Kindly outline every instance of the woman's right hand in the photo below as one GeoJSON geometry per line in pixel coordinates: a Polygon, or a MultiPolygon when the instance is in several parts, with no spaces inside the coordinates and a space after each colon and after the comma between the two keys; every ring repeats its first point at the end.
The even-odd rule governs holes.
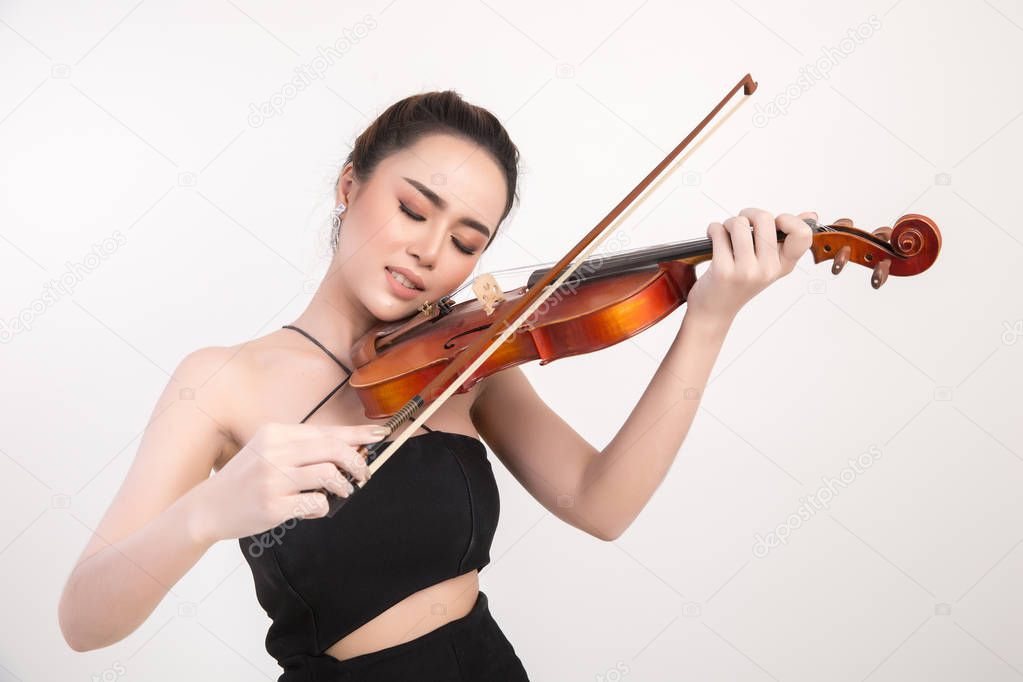
{"type": "Polygon", "coordinates": [[[342,426],[270,423],[261,427],[254,436],[217,474],[203,482],[198,511],[203,534],[213,540],[239,538],[261,533],[293,518],[320,518],[328,511],[327,497],[322,489],[345,498],[353,491],[353,486],[341,472],[346,471],[361,484],[369,478],[368,466],[356,450],[358,445],[377,442],[388,434],[387,429],[378,425],[342,426]]]}

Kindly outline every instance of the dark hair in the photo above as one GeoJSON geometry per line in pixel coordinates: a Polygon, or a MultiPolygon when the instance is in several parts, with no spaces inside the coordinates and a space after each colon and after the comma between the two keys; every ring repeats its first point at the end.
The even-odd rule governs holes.
{"type": "MultiPolygon", "coordinates": [[[[485,108],[467,103],[454,89],[416,94],[405,98],[391,105],[357,137],[353,148],[342,167],[352,162],[355,176],[359,181],[368,181],[378,164],[389,155],[413,145],[421,138],[431,133],[446,133],[462,137],[479,145],[489,152],[504,172],[507,188],[506,205],[498,223],[507,217],[516,198],[519,153],[504,127],[494,115],[485,108]]],[[[331,236],[332,250],[337,250],[339,231],[335,226],[331,236]]],[[[496,235],[496,229],[487,245],[487,249],[496,235]]]]}

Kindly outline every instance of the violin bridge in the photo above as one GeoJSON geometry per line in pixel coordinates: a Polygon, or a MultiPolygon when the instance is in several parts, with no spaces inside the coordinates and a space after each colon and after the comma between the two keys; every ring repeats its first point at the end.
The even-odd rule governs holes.
{"type": "Polygon", "coordinates": [[[497,304],[505,299],[504,294],[494,277],[490,274],[485,273],[477,277],[474,281],[472,287],[477,299],[482,305],[487,315],[490,316],[493,312],[497,304]]]}

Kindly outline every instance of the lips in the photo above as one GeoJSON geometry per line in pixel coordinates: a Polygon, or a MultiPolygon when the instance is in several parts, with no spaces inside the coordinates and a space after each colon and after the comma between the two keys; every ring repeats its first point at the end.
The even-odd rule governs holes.
{"type": "Polygon", "coordinates": [[[423,280],[410,271],[406,269],[398,267],[384,266],[388,271],[400,274],[409,281],[410,281],[417,290],[423,291],[425,287],[423,280]]]}

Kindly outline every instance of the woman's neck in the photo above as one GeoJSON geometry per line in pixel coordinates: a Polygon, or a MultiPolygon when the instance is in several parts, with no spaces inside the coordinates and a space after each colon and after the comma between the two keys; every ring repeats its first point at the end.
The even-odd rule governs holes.
{"type": "Polygon", "coordinates": [[[292,324],[301,328],[313,336],[334,353],[345,365],[352,367],[350,351],[354,344],[378,322],[363,306],[331,288],[325,278],[305,309],[292,324]]]}

